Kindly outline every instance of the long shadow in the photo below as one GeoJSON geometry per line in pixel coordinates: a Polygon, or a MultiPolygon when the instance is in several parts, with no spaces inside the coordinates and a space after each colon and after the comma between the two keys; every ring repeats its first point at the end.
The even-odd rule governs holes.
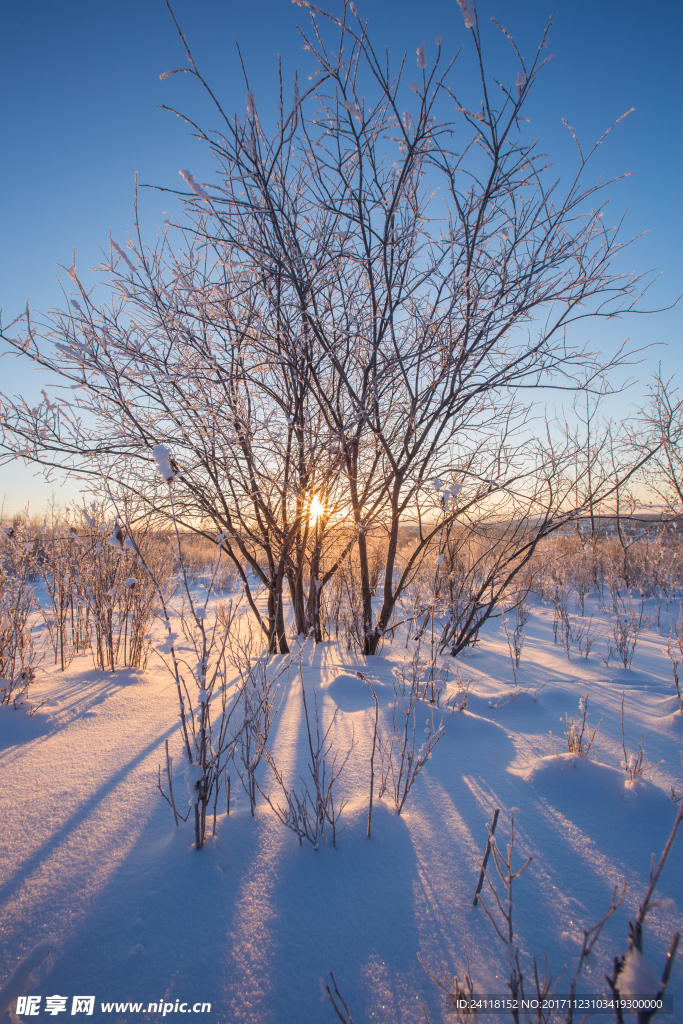
{"type": "Polygon", "coordinates": [[[0,764],[21,744],[49,738],[66,729],[77,719],[84,716],[88,717],[94,708],[127,686],[143,684],[139,676],[131,677],[132,669],[121,669],[103,679],[101,670],[90,669],[67,681],[58,677],[43,683],[42,689],[47,691],[47,706],[42,711],[40,688],[37,696],[32,694],[32,699],[39,707],[33,716],[20,710],[2,709],[4,713],[0,717],[0,764]],[[51,688],[60,698],[58,709],[49,702],[51,688]]]}
{"type": "MultiPolygon", "coordinates": [[[[175,999],[212,1002],[211,1020],[266,1024],[317,1024],[332,1017],[331,1007],[321,1006],[318,980],[332,968],[353,1014],[381,1021],[418,1020],[421,1001],[436,1007],[431,985],[414,957],[421,950],[435,969],[447,961],[461,968],[465,954],[463,933],[485,941],[490,931],[482,915],[469,906],[492,801],[509,807],[518,802],[519,851],[541,852],[519,885],[519,930],[532,952],[539,953],[549,936],[557,946],[557,960],[564,962],[574,941],[560,934],[575,914],[602,899],[612,884],[593,855],[604,845],[613,859],[633,823],[632,804],[617,807],[593,847],[581,854],[582,830],[570,836],[570,822],[546,812],[555,808],[576,819],[578,809],[592,818],[605,817],[611,806],[602,796],[531,785],[506,771],[515,751],[503,724],[465,716],[446,719],[447,735],[407,804],[407,823],[377,809],[371,842],[364,837],[364,812],[358,813],[336,849],[299,849],[295,837],[265,813],[252,820],[246,809],[219,819],[218,837],[199,852],[192,850],[191,823],[175,831],[167,806],[143,807],[144,829],[88,907],[76,932],[63,941],[50,983],[51,991],[88,992],[110,1001],[175,999]],[[455,819],[439,791],[423,785],[432,774],[447,793],[461,821],[455,819]],[[550,894],[558,887],[550,925],[546,920],[550,894]],[[412,813],[426,825],[413,836],[412,813]],[[251,1001],[238,998],[240,987],[249,987],[251,1001]],[[230,955],[237,947],[248,950],[245,960],[230,955]],[[443,902],[449,884],[454,892],[448,903],[443,902]]],[[[175,724],[108,780],[32,859],[34,867],[142,758],[178,728],[175,724]]],[[[55,894],[65,919],[69,913],[69,888],[55,894]]],[[[144,1015],[123,1013],[109,1017],[120,1023],[144,1020],[144,1015]]],[[[276,719],[273,737],[288,724],[284,714],[276,719]]],[[[650,828],[647,814],[635,826],[650,828]]]]}
{"type": "MultiPolygon", "coordinates": [[[[527,959],[548,954],[550,970],[557,976],[567,966],[570,978],[577,961],[577,936],[605,914],[614,885],[628,880],[629,888],[623,908],[608,925],[583,991],[603,992],[605,972],[611,968],[611,957],[625,950],[627,921],[646,888],[650,851],[660,851],[671,826],[675,810],[663,792],[645,787],[636,803],[624,803],[619,791],[624,777],[599,765],[581,763],[586,772],[574,770],[570,762],[564,773],[542,771],[538,778],[525,779],[507,770],[513,744],[491,730],[488,742],[484,724],[480,721],[475,749],[462,750],[473,721],[462,718],[445,750],[437,751],[424,780],[414,837],[419,862],[424,863],[419,892],[426,912],[433,916],[432,928],[424,930],[422,952],[436,973],[442,967],[461,976],[466,964],[465,945],[476,977],[506,970],[502,947],[481,910],[473,910],[471,901],[486,836],[485,821],[490,821],[494,805],[502,808],[497,837],[502,851],[508,842],[510,813],[515,808],[517,837],[514,865],[518,869],[530,854],[535,859],[515,885],[516,940],[527,959]]],[[[676,924],[676,911],[661,911],[650,923],[648,940],[659,965],[676,924]]],[[[677,899],[681,897],[681,882],[671,862],[663,878],[662,892],[677,899]]],[[[492,860],[488,870],[501,891],[492,860]]]]}
{"type": "MultiPolygon", "coordinates": [[[[414,851],[404,822],[376,808],[374,840],[367,841],[363,814],[341,838],[338,850],[299,848],[295,837],[266,814],[253,821],[246,810],[219,820],[218,838],[199,852],[193,849],[190,825],[175,829],[167,808],[159,806],[151,815],[133,846],[88,907],[76,930],[59,942],[58,921],[69,915],[68,890],[55,896],[55,965],[49,980],[50,991],[91,993],[100,1002],[154,1001],[162,1000],[212,1003],[211,1020],[250,1024],[319,1024],[333,1012],[320,1004],[319,979],[332,969],[353,1007],[387,1007],[374,1018],[384,1022],[417,1019],[405,1014],[408,1003],[432,1005],[430,985],[414,957],[419,945],[413,905],[413,886],[416,870],[414,851]],[[273,856],[260,857],[270,844],[273,856]]],[[[118,1024],[149,1019],[142,1013],[118,1012],[104,1018],[118,1024]]]]}
{"type": "Polygon", "coordinates": [[[116,772],[78,808],[50,838],[32,854],[16,873],[8,878],[0,887],[0,901],[4,900],[7,895],[18,887],[40,864],[49,854],[61,844],[71,831],[85,820],[99,803],[155,748],[167,738],[177,732],[178,726],[175,724],[165,732],[156,737],[133,758],[116,772]]]}
{"type": "MultiPolygon", "coordinates": [[[[220,1008],[230,1021],[258,1024],[316,1024],[328,1014],[320,1005],[319,979],[332,970],[353,1006],[366,1006],[367,1015],[378,1020],[403,1020],[408,1004],[416,1005],[416,995],[429,1004],[429,992],[414,954],[419,946],[413,903],[413,886],[417,871],[415,851],[405,822],[380,804],[375,807],[372,841],[366,838],[367,810],[364,803],[349,814],[349,828],[339,837],[337,850],[323,843],[317,852],[306,844],[300,848],[293,834],[267,817],[257,820],[248,841],[253,852],[236,865],[239,883],[232,888],[217,976],[220,980],[220,1008]]],[[[296,736],[290,719],[282,718],[283,742],[299,748],[297,767],[300,771],[307,757],[301,718],[296,736]]],[[[316,651],[313,668],[351,669],[346,659],[328,658],[316,651]]],[[[296,679],[292,692],[293,710],[300,699],[296,679]]]]}

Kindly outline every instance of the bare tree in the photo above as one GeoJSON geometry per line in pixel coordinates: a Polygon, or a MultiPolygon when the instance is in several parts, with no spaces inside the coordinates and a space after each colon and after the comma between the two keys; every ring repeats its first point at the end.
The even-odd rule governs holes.
{"type": "Polygon", "coordinates": [[[642,450],[647,447],[655,450],[655,455],[649,465],[648,482],[654,492],[664,504],[666,511],[680,521],[683,510],[683,402],[672,382],[673,378],[664,379],[660,366],[650,390],[649,400],[641,413],[641,420],[633,437],[633,443],[642,450]]]}
{"type": "Polygon", "coordinates": [[[572,324],[592,316],[616,316],[634,308],[642,282],[615,272],[613,262],[623,249],[619,225],[607,226],[607,182],[583,186],[586,167],[604,137],[586,154],[577,141],[578,171],[563,192],[524,125],[523,107],[547,60],[548,26],[531,61],[526,62],[506,31],[517,72],[514,84],[497,83],[485,70],[484,43],[474,8],[466,7],[481,107],[470,110],[438,41],[432,59],[418,47],[416,82],[408,81],[405,59],[394,68],[377,52],[352,4],[346,0],[339,19],[301,1],[311,15],[311,30],[302,33],[312,68],[306,93],[295,78],[292,108],[286,112],[282,79],[275,127],[262,123],[245,70],[246,116],[228,114],[202,75],[179,28],[191,74],[214,101],[220,128],[211,132],[186,119],[216,158],[217,180],[206,186],[183,170],[185,214],[150,248],[136,225],[124,248],[113,240],[100,269],[109,275],[115,298],[98,304],[73,264],[67,271],[76,296],[38,324],[28,312],[1,330],[7,346],[58,375],[69,397],[32,406],[3,396],[0,420],[4,452],[133,496],[148,512],[215,539],[238,569],[248,602],[273,651],[288,651],[283,605],[287,580],[296,630],[320,636],[320,595],[352,547],[358,551],[364,653],[376,654],[401,595],[446,525],[496,515],[506,539],[495,574],[470,591],[468,613],[448,642],[457,650],[471,639],[535,549],[538,540],[574,514],[561,483],[568,452],[531,439],[529,396],[542,387],[596,390],[624,353],[607,362],[566,337],[572,324]],[[381,528],[387,540],[382,596],[375,614],[368,537],[381,528]],[[173,510],[165,487],[150,485],[148,468],[155,449],[164,451],[176,483],[173,510]],[[418,522],[420,531],[410,556],[397,563],[401,530],[418,522]],[[443,477],[462,490],[460,500],[445,506],[433,491],[443,477]],[[333,554],[320,566],[324,543],[333,554]]]}

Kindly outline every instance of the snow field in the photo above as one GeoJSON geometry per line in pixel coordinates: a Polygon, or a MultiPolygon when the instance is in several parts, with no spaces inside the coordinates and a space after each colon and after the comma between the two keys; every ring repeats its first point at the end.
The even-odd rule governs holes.
{"type": "MultiPolygon", "coordinates": [[[[478,648],[448,665],[472,686],[464,712],[445,711],[445,736],[413,788],[400,818],[387,800],[375,801],[371,840],[366,838],[370,751],[375,703],[356,671],[371,677],[380,705],[380,730],[385,729],[394,697],[392,668],[407,655],[404,636],[367,661],[334,642],[302,648],[303,671],[310,711],[315,686],[325,728],[338,708],[333,736],[341,755],[356,742],[338,788],[348,801],[336,850],[323,842],[317,852],[280,824],[261,798],[255,820],[233,771],[230,818],[221,792],[216,837],[197,853],[191,821],[175,830],[171,811],[154,788],[166,738],[171,744],[179,809],[186,801],[175,692],[170,678],[155,660],[146,672],[92,670],[88,657],[77,658],[65,673],[44,672],[33,697],[46,703],[33,717],[0,708],[0,829],[2,918],[0,982],[39,941],[52,941],[53,971],[35,992],[96,995],[98,1001],[211,1001],[210,1021],[285,1024],[333,1021],[334,1012],[321,998],[319,982],[331,969],[356,1022],[418,1022],[425,1004],[432,1021],[447,1021],[443,1001],[417,960],[418,951],[433,972],[464,975],[467,955],[480,992],[504,994],[507,971],[503,950],[481,908],[470,906],[493,808],[502,809],[496,836],[503,849],[514,809],[517,865],[533,854],[532,864],[515,885],[514,926],[525,976],[546,951],[551,972],[574,971],[584,928],[594,924],[606,911],[614,885],[629,885],[622,906],[608,923],[579,989],[602,994],[614,954],[625,952],[627,925],[645,891],[652,852],[659,855],[676,812],[669,788],[683,789],[679,750],[683,745],[683,727],[659,630],[643,630],[630,671],[603,663],[600,644],[586,660],[552,643],[552,608],[534,599],[515,689],[505,636],[498,621],[489,623],[478,648]],[[577,718],[579,699],[587,693],[590,731],[601,720],[589,758],[567,755],[564,716],[577,718]],[[663,762],[627,788],[621,734],[622,690],[628,753],[636,752],[642,734],[647,763],[663,762]]],[[[305,773],[308,755],[298,670],[291,670],[269,744],[290,785],[305,773]]],[[[672,853],[659,888],[666,901],[647,918],[645,956],[659,976],[673,930],[681,927],[682,883],[679,845],[672,853]]],[[[678,961],[670,985],[676,1017],[683,1002],[683,969],[678,961]]],[[[417,746],[431,708],[422,701],[418,706],[417,746]]],[[[265,763],[259,768],[261,784],[277,795],[265,763]]],[[[446,698],[460,689],[453,679],[446,698]]]]}

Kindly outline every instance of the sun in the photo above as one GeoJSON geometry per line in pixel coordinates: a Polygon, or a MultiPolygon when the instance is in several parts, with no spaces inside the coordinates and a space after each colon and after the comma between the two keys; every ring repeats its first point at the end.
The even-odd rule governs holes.
{"type": "Polygon", "coordinates": [[[311,519],[316,520],[320,518],[324,513],[324,506],[317,496],[312,499],[310,507],[310,512],[309,514],[311,519]]]}

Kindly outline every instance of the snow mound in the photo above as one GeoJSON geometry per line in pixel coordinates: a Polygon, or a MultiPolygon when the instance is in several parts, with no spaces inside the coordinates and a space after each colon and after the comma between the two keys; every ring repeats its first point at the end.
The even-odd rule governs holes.
{"type": "Polygon", "coordinates": [[[679,702],[677,696],[669,696],[656,702],[649,716],[650,720],[658,726],[661,731],[662,727],[670,736],[677,738],[683,737],[683,714],[681,714],[679,702]]]}
{"type": "MultiPolygon", "coordinates": [[[[369,685],[354,673],[342,672],[328,682],[321,684],[321,691],[330,696],[335,703],[345,712],[355,712],[374,707],[374,699],[369,685]]],[[[384,695],[385,685],[373,680],[373,687],[380,703],[384,695]]]]}
{"type": "Polygon", "coordinates": [[[683,716],[679,711],[677,707],[676,709],[665,721],[667,729],[670,733],[677,737],[683,737],[683,716]]]}
{"type": "Polygon", "coordinates": [[[48,734],[54,726],[52,721],[52,717],[49,710],[44,708],[38,710],[32,716],[23,705],[16,709],[11,706],[0,706],[0,750],[4,750],[30,742],[48,734]]]}
{"type": "Polygon", "coordinates": [[[524,769],[509,769],[531,785],[539,794],[554,801],[559,796],[570,793],[578,805],[586,806],[598,804],[630,803],[644,800],[649,803],[666,798],[658,788],[642,777],[631,782],[623,770],[619,770],[583,756],[565,753],[543,757],[524,769]]]}
{"type": "MultiPolygon", "coordinates": [[[[535,727],[531,724],[546,711],[543,700],[537,698],[538,688],[525,688],[507,687],[483,694],[469,692],[467,700],[467,708],[475,713],[496,721],[505,721],[511,724],[518,724],[526,730],[535,727]]],[[[453,696],[457,696],[458,690],[453,687],[452,692],[453,696]]]]}
{"type": "Polygon", "coordinates": [[[612,676],[604,681],[619,688],[618,689],[627,691],[643,691],[664,696],[669,696],[672,687],[668,681],[661,680],[648,673],[640,671],[634,668],[630,669],[615,666],[612,676]]]}

